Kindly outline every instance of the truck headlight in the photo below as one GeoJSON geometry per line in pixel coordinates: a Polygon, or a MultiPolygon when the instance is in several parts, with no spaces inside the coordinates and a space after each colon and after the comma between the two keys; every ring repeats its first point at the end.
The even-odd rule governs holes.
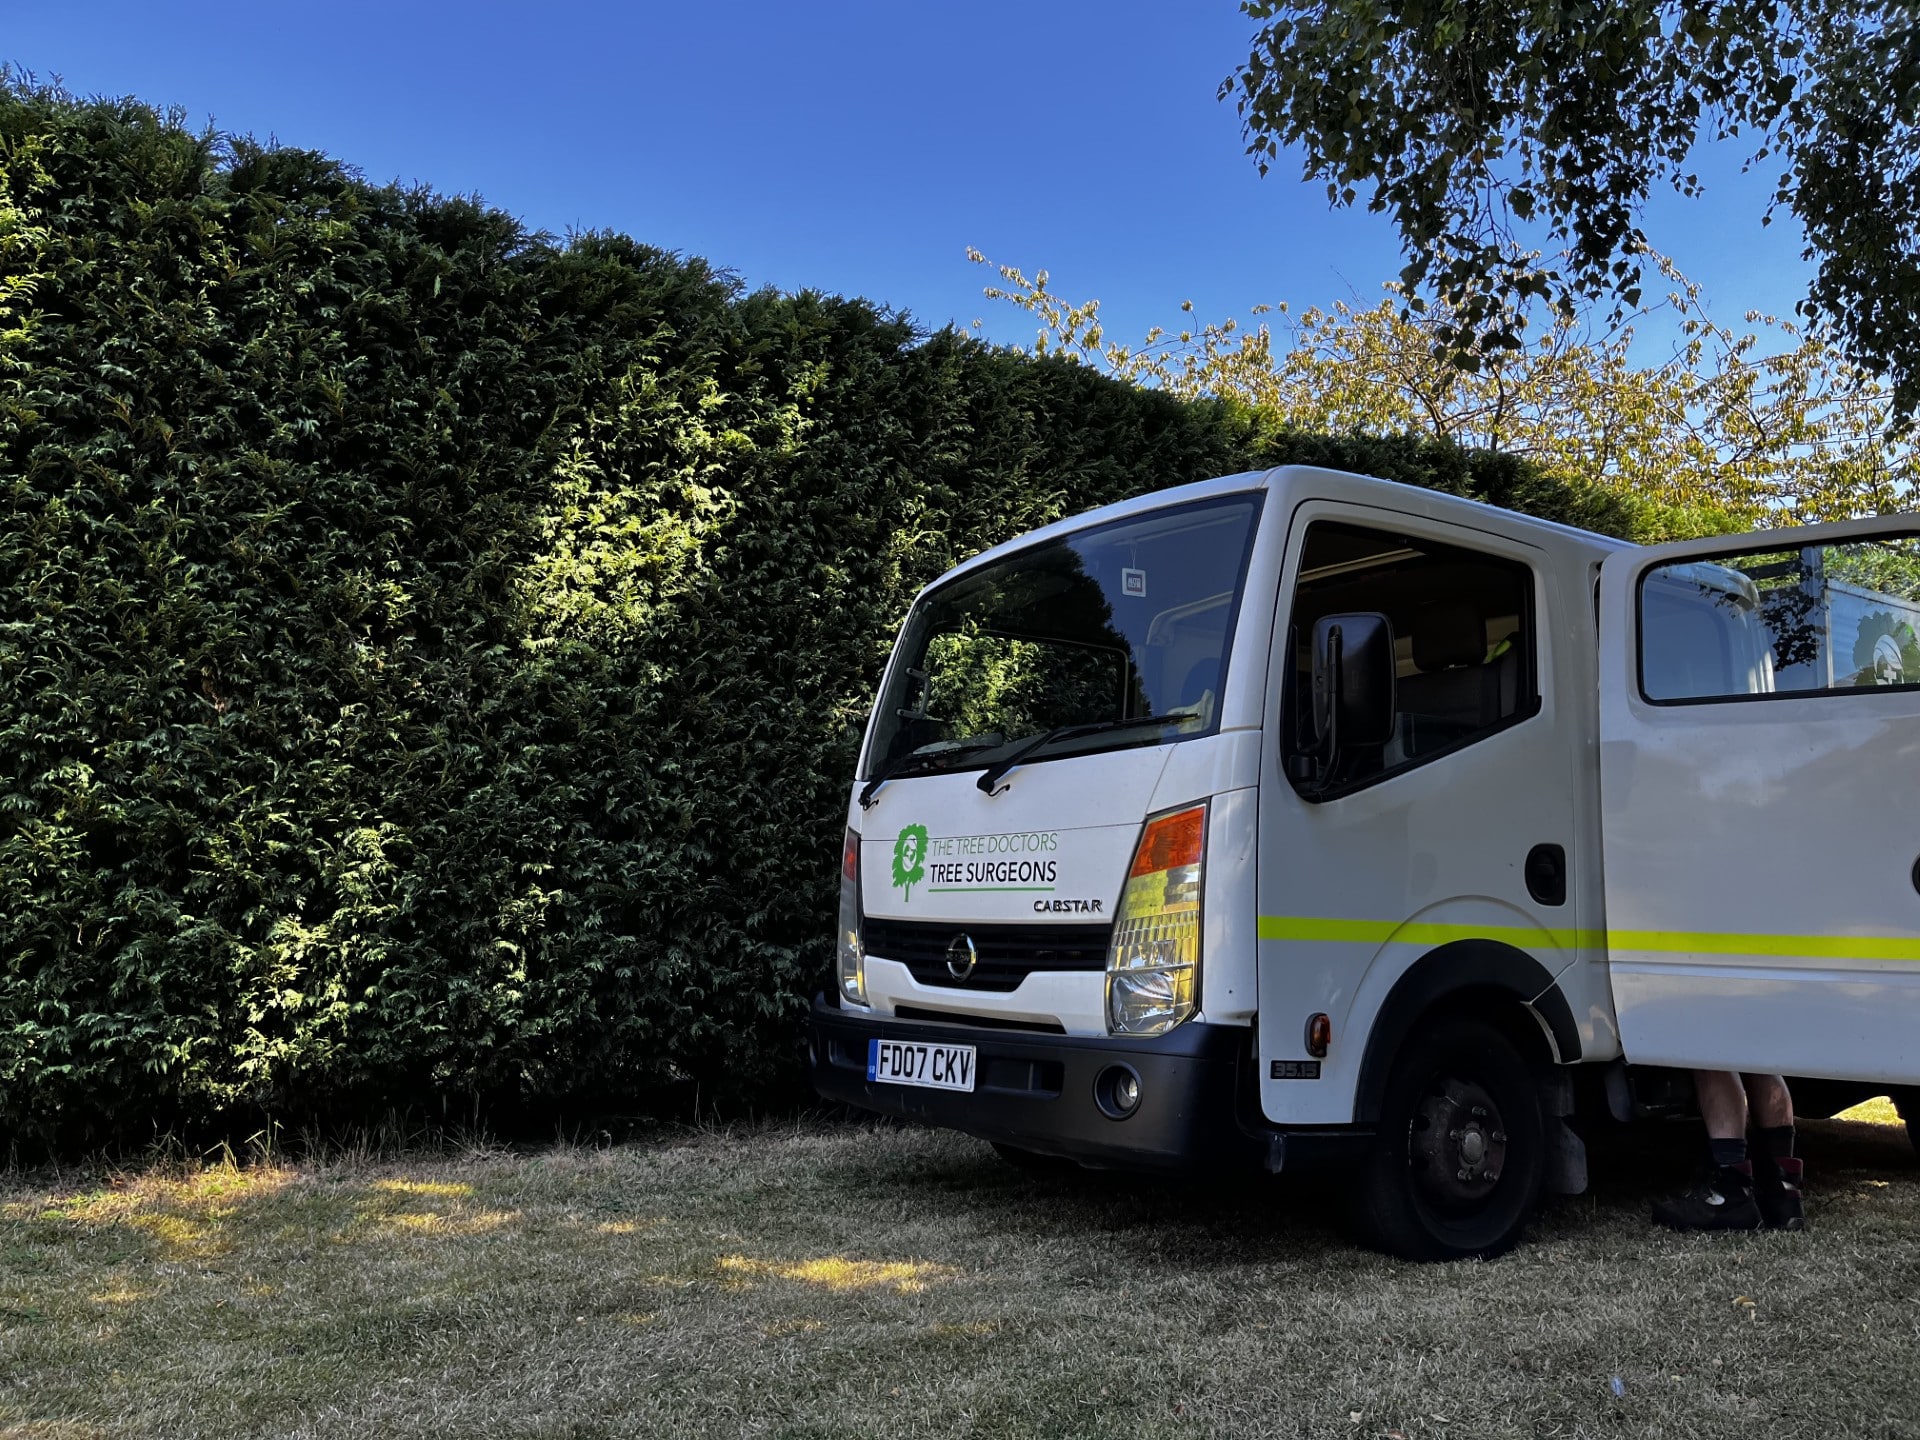
{"type": "Polygon", "coordinates": [[[1109,1034],[1152,1035],[1162,1034],[1188,1019],[1196,1010],[1201,952],[1201,904],[1207,807],[1203,804],[1148,820],[1135,851],[1111,937],[1106,974],[1106,1014],[1109,1034]]]}
{"type": "Polygon", "coordinates": [[[843,999],[862,1006],[867,1005],[861,925],[859,854],[860,836],[850,827],[845,831],[839,904],[837,948],[837,972],[840,995],[843,999]]]}

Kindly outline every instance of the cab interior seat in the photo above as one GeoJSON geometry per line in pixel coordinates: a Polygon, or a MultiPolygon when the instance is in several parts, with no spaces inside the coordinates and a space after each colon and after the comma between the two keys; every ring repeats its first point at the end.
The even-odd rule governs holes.
{"type": "Polygon", "coordinates": [[[1487,619],[1469,603],[1451,602],[1429,607],[1416,616],[1410,628],[1411,656],[1416,669],[1396,681],[1397,737],[1408,756],[1430,752],[1497,725],[1518,710],[1521,660],[1519,646],[1509,641],[1489,646],[1487,619]]]}

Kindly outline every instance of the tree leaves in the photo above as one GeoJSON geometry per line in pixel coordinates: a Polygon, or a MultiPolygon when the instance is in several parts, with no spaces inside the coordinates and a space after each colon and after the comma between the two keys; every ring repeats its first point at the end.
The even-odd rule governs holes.
{"type": "Polygon", "coordinates": [[[1337,0],[1316,6],[1243,3],[1257,29],[1248,58],[1219,88],[1239,109],[1249,152],[1264,173],[1285,145],[1300,147],[1307,176],[1325,181],[1334,204],[1366,203],[1392,217],[1408,253],[1407,287],[1433,295],[1461,320],[1458,333],[1442,342],[1456,356],[1519,346],[1526,296],[1542,295],[1563,318],[1596,300],[1635,307],[1648,246],[1639,218],[1656,180],[1698,193],[1688,160],[1699,142],[1744,144],[1754,163],[1776,152],[1789,164],[1778,197],[1805,225],[1809,256],[1820,265],[1808,302],[1860,366],[1890,378],[1897,415],[1910,418],[1920,404],[1920,260],[1920,156],[1913,99],[1920,91],[1920,25],[1906,0],[1859,7],[1749,0],[1700,5],[1634,0],[1575,6],[1541,0],[1446,0],[1384,8],[1369,0],[1337,0]],[[1547,263],[1518,227],[1543,227],[1547,263]]]}
{"type": "Polygon", "coordinates": [[[1366,310],[1342,304],[1293,315],[1286,306],[1254,308],[1251,324],[1229,319],[1171,335],[1155,329],[1136,347],[1105,338],[1097,329],[1098,301],[1070,304],[1012,266],[997,267],[1003,283],[985,292],[1030,312],[1045,326],[1036,346],[1182,397],[1232,399],[1297,430],[1382,436],[1405,433],[1519,456],[1553,479],[1633,497],[1635,538],[1654,538],[1698,528],[1836,519],[1912,506],[1916,491],[1911,449],[1889,436],[1891,400],[1885,387],[1843,360],[1826,339],[1770,317],[1750,314],[1744,335],[1712,321],[1697,288],[1662,257],[1651,257],[1669,291],[1662,308],[1680,338],[1664,362],[1638,363],[1632,322],[1604,331],[1563,319],[1531,330],[1524,346],[1469,352],[1470,366],[1445,353],[1467,330],[1447,307],[1415,298],[1409,316],[1393,296],[1366,310]]]}

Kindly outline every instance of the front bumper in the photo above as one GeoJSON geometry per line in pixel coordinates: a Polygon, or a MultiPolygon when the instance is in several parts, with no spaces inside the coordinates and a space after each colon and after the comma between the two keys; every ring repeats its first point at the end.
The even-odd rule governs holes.
{"type": "MultiPolygon", "coordinates": [[[[1251,1028],[1190,1022],[1161,1037],[1075,1037],[927,1021],[885,1018],[840,1008],[818,995],[809,1018],[809,1055],[814,1086],[826,1098],[880,1113],[912,1118],[1040,1154],[1069,1158],[1089,1165],[1179,1171],[1226,1166],[1292,1170],[1321,1152],[1346,1148],[1319,1144],[1319,1136],[1277,1131],[1248,1115],[1254,1092],[1251,1028]],[[873,1039],[970,1044],[978,1051],[976,1089],[965,1093],[867,1081],[868,1042],[873,1039]],[[1116,1064],[1130,1068],[1140,1081],[1140,1102],[1125,1119],[1111,1118],[1096,1101],[1096,1081],[1116,1064]]],[[[1364,1138],[1345,1131],[1338,1139],[1364,1138]]]]}

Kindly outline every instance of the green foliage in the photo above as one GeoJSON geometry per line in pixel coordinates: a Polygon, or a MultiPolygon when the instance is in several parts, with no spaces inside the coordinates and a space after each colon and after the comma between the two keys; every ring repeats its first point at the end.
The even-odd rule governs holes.
{"type": "Polygon", "coordinates": [[[1548,300],[1569,317],[1586,301],[1610,296],[1630,309],[1639,304],[1646,241],[1640,215],[1656,181],[1693,196],[1702,188],[1691,167],[1697,143],[1738,139],[1754,164],[1781,164],[1774,200],[1800,219],[1818,269],[1809,300],[1860,365],[1891,377],[1897,411],[1910,418],[1920,407],[1920,249],[1920,153],[1915,130],[1920,61],[1915,8],[1905,0],[1842,6],[1823,0],[1731,0],[1707,6],[1676,0],[1620,0],[1598,5],[1545,0],[1454,0],[1383,6],[1368,0],[1335,0],[1313,5],[1244,0],[1240,7],[1258,26],[1247,59],[1220,87],[1237,101],[1250,151],[1263,171],[1296,145],[1336,206],[1364,203],[1393,217],[1409,260],[1402,279],[1444,303],[1443,342],[1458,358],[1521,342],[1517,320],[1530,300],[1548,300]],[[1565,260],[1547,262],[1518,238],[1538,225],[1565,260]]]}
{"type": "Polygon", "coordinates": [[[1002,284],[985,290],[1039,320],[1034,352],[1064,356],[1183,397],[1231,397],[1297,429],[1332,433],[1415,434],[1524,457],[1544,471],[1678,507],[1727,512],[1749,524],[1800,524],[1912,508],[1917,499],[1913,447],[1890,432],[1890,399],[1884,387],[1840,358],[1827,342],[1778,319],[1749,314],[1754,330],[1740,336],[1710,320],[1698,288],[1657,255],[1653,260],[1673,288],[1664,304],[1680,333],[1665,363],[1637,363],[1631,323],[1597,334],[1563,317],[1531,331],[1523,347],[1490,349],[1468,370],[1447,359],[1438,307],[1408,316],[1394,294],[1367,311],[1336,303],[1330,311],[1256,305],[1250,325],[1234,319],[1149,332],[1137,345],[1114,341],[1103,330],[1098,299],[1071,304],[1048,288],[1049,274],[996,266],[1002,284]]]}
{"type": "Polygon", "coordinates": [[[911,325],[862,301],[747,292],[706,265],[603,234],[554,245],[473,202],[367,185],[326,157],[197,135],[135,103],[85,103],[17,86],[0,89],[0,1128],[70,1142],[128,1136],[247,1105],[334,1116],[473,1095],[482,1103],[662,1104],[697,1085],[706,1098],[763,1096],[795,1075],[797,1019],[830,959],[840,834],[859,727],[897,623],[916,588],[962,557],[1068,512],[1171,483],[1292,459],[1370,471],[1625,533],[1659,527],[1634,501],[1453,446],[1308,437],[1225,402],[1192,403],[911,325]]]}

